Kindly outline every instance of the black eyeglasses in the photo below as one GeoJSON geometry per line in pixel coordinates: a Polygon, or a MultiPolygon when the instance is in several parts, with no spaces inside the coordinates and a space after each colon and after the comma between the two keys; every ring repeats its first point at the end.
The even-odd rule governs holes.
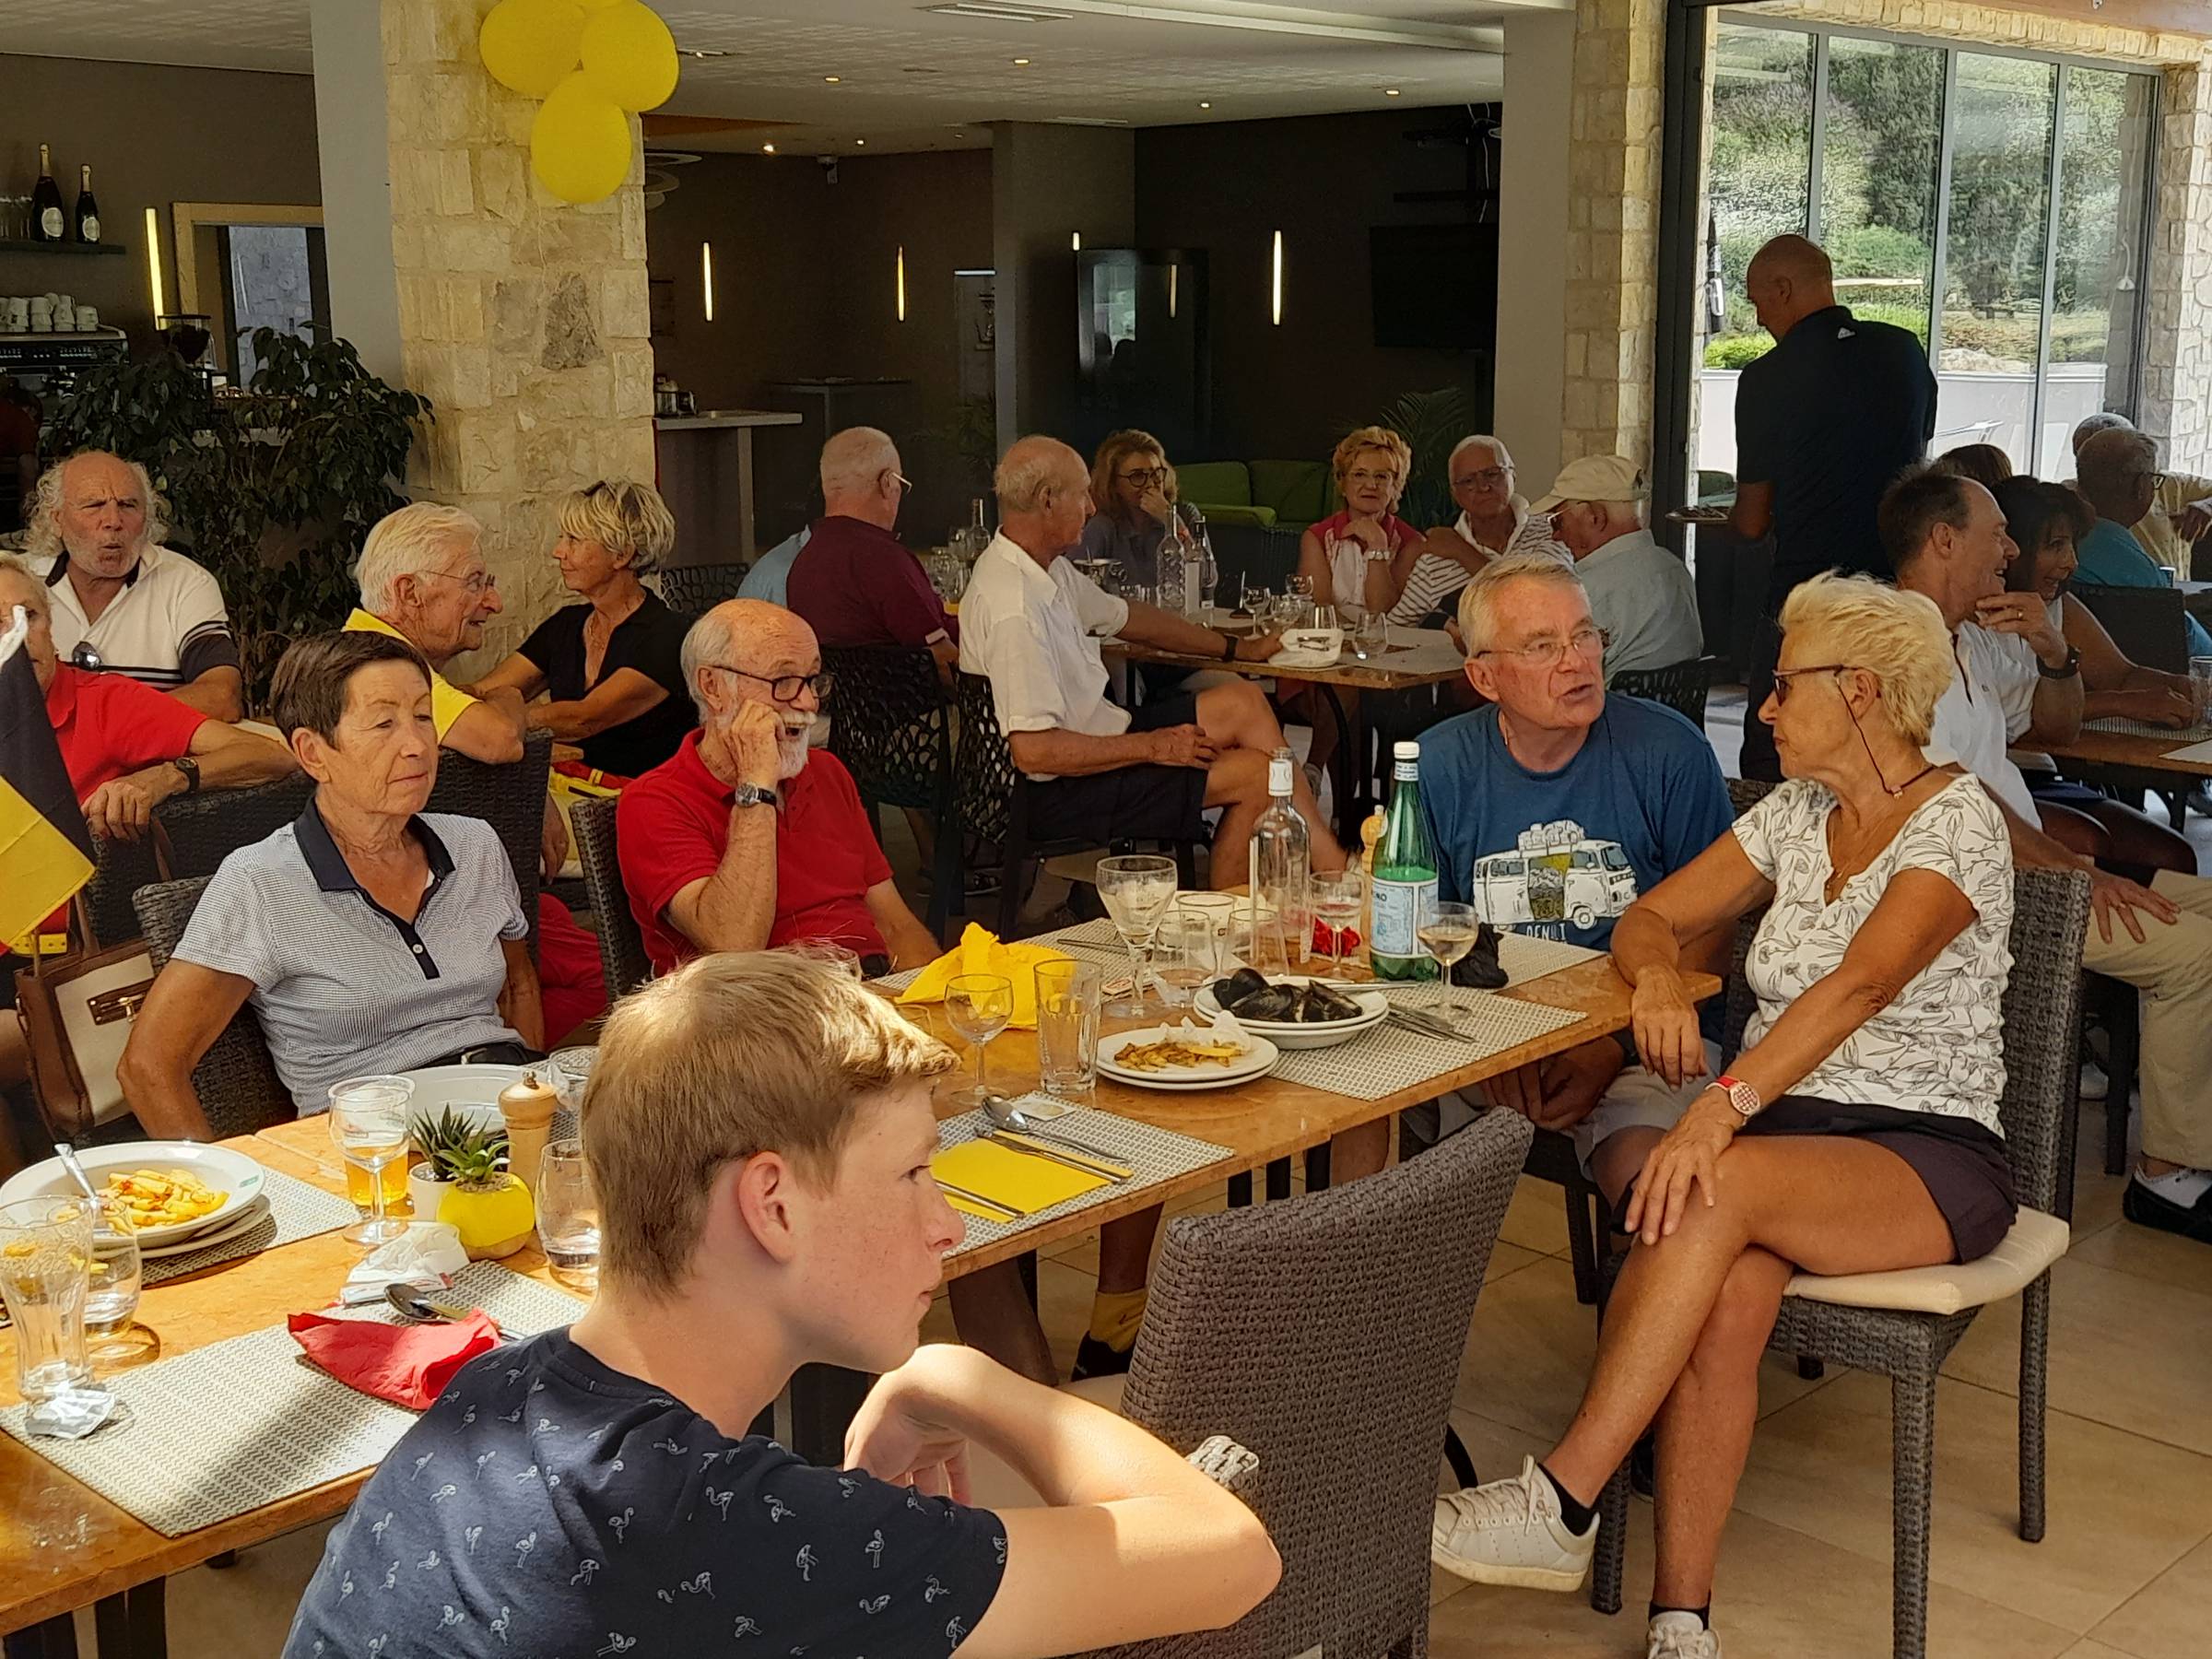
{"type": "Polygon", "coordinates": [[[811,689],[818,700],[827,701],[834,681],[832,676],[826,672],[818,672],[810,676],[794,675],[779,677],[767,677],[726,664],[713,663],[707,666],[756,680],[770,687],[772,700],[780,703],[792,703],[805,690],[811,689]]]}
{"type": "Polygon", "coordinates": [[[1163,467],[1133,469],[1118,474],[1121,479],[1140,489],[1148,488],[1165,482],[1168,471],[1163,467]]]}
{"type": "Polygon", "coordinates": [[[1778,707],[1786,704],[1790,695],[1793,680],[1799,676],[1814,674],[1838,674],[1853,670],[1857,665],[1843,664],[1811,665],[1786,671],[1777,669],[1773,675],[1773,695],[1778,707]]]}

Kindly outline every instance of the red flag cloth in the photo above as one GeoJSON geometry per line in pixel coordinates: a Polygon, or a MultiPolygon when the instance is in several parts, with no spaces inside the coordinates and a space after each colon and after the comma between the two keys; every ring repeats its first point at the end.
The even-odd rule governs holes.
{"type": "Polygon", "coordinates": [[[496,1325],[479,1310],[464,1321],[435,1324],[394,1325],[372,1320],[344,1320],[311,1312],[290,1314],[287,1327],[311,1360],[338,1380],[360,1391],[419,1412],[430,1406],[465,1363],[500,1345],[496,1325]]]}

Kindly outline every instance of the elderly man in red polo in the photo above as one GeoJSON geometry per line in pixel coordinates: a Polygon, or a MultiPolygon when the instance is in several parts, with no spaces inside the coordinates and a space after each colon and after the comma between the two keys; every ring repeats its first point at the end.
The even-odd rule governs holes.
{"type": "Polygon", "coordinates": [[[821,653],[812,629],[793,612],[762,601],[738,599],[718,606],[692,627],[682,648],[681,667],[701,720],[670,760],[638,778],[619,797],[617,821],[624,885],[656,972],[704,952],[769,948],[799,939],[826,938],[893,967],[923,966],[938,953],[936,943],[900,897],[850,775],[832,755],[808,748],[807,733],[820,707],[821,653]]]}

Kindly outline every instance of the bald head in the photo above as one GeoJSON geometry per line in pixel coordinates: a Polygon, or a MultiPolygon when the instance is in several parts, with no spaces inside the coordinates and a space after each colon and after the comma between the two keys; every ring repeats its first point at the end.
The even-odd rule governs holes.
{"type": "Polygon", "coordinates": [[[827,514],[857,518],[888,531],[895,524],[904,492],[899,452],[888,434],[871,427],[846,428],[830,437],[822,451],[818,465],[827,514]]]}
{"type": "Polygon", "coordinates": [[[681,650],[681,665],[687,684],[704,718],[710,720],[742,700],[772,701],[771,680],[792,675],[812,676],[819,670],[819,645],[809,625],[791,610],[765,601],[737,598],[714,606],[690,627],[681,650]]]}
{"type": "Polygon", "coordinates": [[[2110,431],[2134,431],[2133,424],[2125,416],[2113,412],[2099,412],[2088,415],[2077,424],[2071,435],[2071,448],[2077,457],[2086,443],[2098,434],[2110,431]]]}
{"type": "Polygon", "coordinates": [[[1001,532],[1045,566],[1077,543],[1092,509],[1088,465],[1075,449],[1050,436],[1033,435],[1018,440],[1006,452],[995,470],[994,484],[1001,517],[1001,532]]]}
{"type": "Polygon", "coordinates": [[[2131,528],[2148,512],[2159,483],[2156,443],[2147,436],[2132,429],[2110,429],[2090,435],[2082,444],[2077,455],[2077,489],[2100,517],[2131,528]]]}
{"type": "Polygon", "coordinates": [[[1831,262],[1822,249],[1804,236],[1790,234],[1773,238],[1754,255],[1747,270],[1747,291],[1761,324],[1779,343],[1803,318],[1836,304],[1831,262]]]}

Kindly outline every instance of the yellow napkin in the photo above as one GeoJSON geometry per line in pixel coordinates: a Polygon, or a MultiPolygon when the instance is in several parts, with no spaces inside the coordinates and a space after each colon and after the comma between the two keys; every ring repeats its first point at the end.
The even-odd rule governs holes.
{"type": "Polygon", "coordinates": [[[926,968],[899,997],[900,1005],[942,1002],[951,979],[965,974],[992,974],[1006,979],[1012,986],[1013,1013],[1010,1027],[1033,1030],[1037,1022],[1034,969],[1040,963],[1070,959],[1064,953],[1046,947],[1028,943],[1004,944],[981,924],[969,924],[958,946],[926,968]]]}
{"type": "MultiPolygon", "coordinates": [[[[941,1180],[1028,1215],[1106,1185],[1106,1181],[1041,1157],[1025,1154],[987,1140],[970,1140],[933,1155],[932,1172],[941,1180]]],[[[959,1197],[947,1194],[955,1208],[963,1208],[959,1197]]],[[[963,1213],[979,1213],[971,1207],[963,1213]]]]}

